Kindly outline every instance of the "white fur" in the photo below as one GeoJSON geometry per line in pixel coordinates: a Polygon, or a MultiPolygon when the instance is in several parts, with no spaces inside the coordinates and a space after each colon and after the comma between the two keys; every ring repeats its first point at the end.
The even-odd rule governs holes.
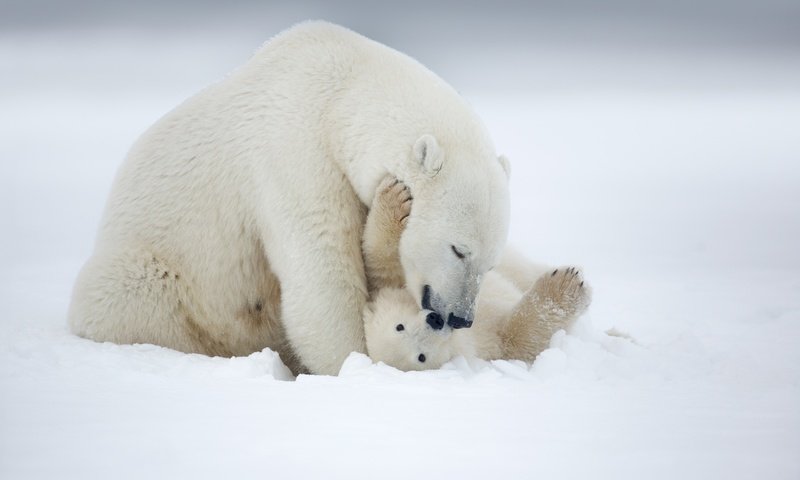
{"type": "Polygon", "coordinates": [[[487,360],[502,359],[516,359],[532,362],[539,353],[546,348],[553,334],[558,330],[568,328],[587,308],[591,300],[591,293],[578,271],[572,272],[561,267],[554,276],[552,269],[542,270],[510,249],[500,267],[488,273],[483,281],[478,298],[475,323],[470,329],[454,330],[446,327],[439,330],[432,329],[426,322],[428,311],[420,311],[406,289],[386,288],[378,290],[364,311],[365,329],[368,354],[372,359],[406,371],[438,368],[456,356],[475,357],[487,360]],[[523,282],[524,287],[517,286],[516,282],[523,282]],[[403,330],[396,329],[402,323],[403,330]],[[425,356],[421,362],[420,354],[425,356]]]}
{"type": "Polygon", "coordinates": [[[488,358],[499,358],[499,340],[496,331],[501,321],[512,310],[522,294],[515,286],[494,272],[486,274],[478,301],[476,320],[471,328],[458,330],[447,327],[435,331],[425,322],[428,311],[419,309],[405,289],[388,288],[380,289],[365,309],[364,318],[368,354],[375,362],[382,362],[404,371],[435,369],[457,356],[488,358]],[[425,362],[419,362],[419,354],[425,354],[425,362]],[[403,331],[397,331],[397,324],[404,325],[403,331]]]}
{"type": "Polygon", "coordinates": [[[442,314],[472,310],[479,277],[496,263],[508,229],[508,179],[480,120],[450,86],[412,59],[343,28],[313,21],[295,27],[270,40],[243,66],[222,81],[193,96],[158,121],[135,143],[115,180],[92,254],[76,281],[68,319],[74,333],[96,340],[124,343],[149,342],[189,352],[239,356],[268,347],[278,350],[293,370],[335,374],[350,351],[366,351],[361,312],[368,296],[360,246],[366,208],[379,181],[389,173],[406,182],[416,201],[402,240],[401,259],[411,292],[419,304],[423,284],[434,285],[442,314]],[[449,249],[454,242],[471,254],[466,262],[456,262],[449,249]],[[428,149],[414,149],[421,139],[428,149]]]}
{"type": "Polygon", "coordinates": [[[452,358],[471,350],[472,344],[468,341],[470,336],[456,335],[451,327],[433,331],[426,323],[426,317],[429,312],[418,308],[406,289],[384,288],[378,291],[373,301],[365,307],[364,318],[368,353],[372,359],[405,371],[438,368],[452,358]],[[419,354],[425,355],[425,362],[420,362],[419,354]],[[398,326],[403,326],[399,331],[398,326]]]}

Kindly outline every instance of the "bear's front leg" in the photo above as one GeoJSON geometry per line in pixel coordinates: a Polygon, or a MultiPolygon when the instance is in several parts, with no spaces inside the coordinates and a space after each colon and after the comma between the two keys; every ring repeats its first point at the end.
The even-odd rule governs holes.
{"type": "Polygon", "coordinates": [[[401,182],[392,176],[388,176],[378,185],[365,225],[362,246],[368,285],[371,292],[386,287],[401,288],[405,285],[404,275],[399,256],[399,241],[411,211],[412,197],[408,188],[401,182]]]}
{"type": "Polygon", "coordinates": [[[282,212],[294,210],[294,215],[272,215],[265,221],[262,237],[271,268],[280,281],[281,295],[281,321],[289,344],[297,359],[310,373],[336,375],[350,352],[366,353],[362,312],[367,299],[366,279],[361,251],[361,241],[366,209],[346,185],[329,182],[312,185],[314,191],[294,192],[270,199],[278,205],[275,210],[282,212]]]}

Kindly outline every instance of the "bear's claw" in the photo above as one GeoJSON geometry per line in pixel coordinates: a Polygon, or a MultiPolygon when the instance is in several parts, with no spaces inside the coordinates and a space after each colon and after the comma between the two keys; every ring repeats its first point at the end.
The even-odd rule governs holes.
{"type": "Polygon", "coordinates": [[[532,299],[539,299],[535,302],[542,308],[571,317],[579,315],[585,311],[591,301],[591,291],[582,276],[581,270],[576,267],[562,267],[540,277],[531,289],[532,299]]]}

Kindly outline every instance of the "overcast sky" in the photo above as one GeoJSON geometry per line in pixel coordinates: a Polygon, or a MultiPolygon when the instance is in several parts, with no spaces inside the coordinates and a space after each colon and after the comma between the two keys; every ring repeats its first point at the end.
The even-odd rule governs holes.
{"type": "Polygon", "coordinates": [[[650,2],[618,0],[546,1],[441,2],[419,1],[388,2],[351,0],[335,2],[317,1],[282,2],[266,1],[230,1],[222,2],[182,0],[168,2],[159,0],[123,1],[84,0],[78,1],[4,0],[0,19],[0,29],[7,32],[23,29],[96,28],[172,29],[221,28],[261,29],[265,34],[303,19],[320,18],[338,22],[371,36],[382,37],[383,41],[421,42],[451,38],[453,42],[467,45],[497,42],[522,42],[553,38],[560,41],[585,42],[626,42],[635,41],[656,44],[796,49],[800,46],[800,3],[794,0],[738,1],[660,1],[650,2]]]}
{"type": "Polygon", "coordinates": [[[109,49],[125,46],[132,56],[154,51],[170,52],[170,46],[181,42],[181,52],[174,55],[194,66],[230,58],[220,69],[226,71],[239,64],[264,41],[293,24],[306,19],[323,19],[339,23],[417,58],[459,88],[489,90],[567,88],[574,84],[616,88],[700,86],[704,88],[795,88],[800,82],[800,2],[793,0],[739,1],[669,1],[647,2],[622,0],[450,2],[301,1],[297,2],[180,0],[106,1],[5,0],[0,15],[0,58],[10,51],[8,67],[26,56],[14,49],[26,41],[49,41],[57,46],[79,35],[92,37],[88,44],[109,49]],[[188,58],[186,45],[204,39],[197,53],[208,50],[207,57],[188,58]],[[218,43],[218,52],[208,49],[218,43]]]}

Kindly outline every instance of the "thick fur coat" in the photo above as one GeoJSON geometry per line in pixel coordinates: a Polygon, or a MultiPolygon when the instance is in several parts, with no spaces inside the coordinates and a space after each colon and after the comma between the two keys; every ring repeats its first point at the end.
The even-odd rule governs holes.
{"type": "Polygon", "coordinates": [[[591,300],[591,293],[579,270],[574,267],[549,268],[531,262],[512,249],[506,249],[501,262],[483,278],[478,298],[474,325],[470,329],[456,330],[445,326],[436,312],[418,307],[403,285],[404,281],[398,262],[398,244],[405,234],[404,228],[414,200],[401,181],[389,177],[379,186],[367,219],[363,242],[364,257],[371,291],[371,300],[364,309],[365,329],[368,353],[371,358],[403,370],[417,370],[437,368],[456,356],[476,357],[488,360],[511,359],[532,362],[548,345],[553,334],[560,329],[568,328],[587,308],[591,300]]]}
{"type": "Polygon", "coordinates": [[[74,333],[91,339],[121,343],[152,343],[184,351],[218,355],[245,355],[267,347],[277,350],[293,371],[335,374],[350,351],[365,352],[362,311],[367,299],[367,287],[360,245],[367,207],[378,184],[388,173],[404,181],[416,199],[399,252],[409,293],[420,306],[424,299],[442,315],[464,322],[472,318],[479,279],[498,260],[508,229],[507,163],[497,157],[485,128],[466,102],[446,83],[412,59],[343,28],[319,21],[296,26],[269,41],[245,64],[222,81],[198,93],[161,118],[135,142],[113,185],[93,252],[76,281],[68,320],[74,333]],[[453,262],[451,247],[455,245],[470,255],[468,263],[453,262]]]}

